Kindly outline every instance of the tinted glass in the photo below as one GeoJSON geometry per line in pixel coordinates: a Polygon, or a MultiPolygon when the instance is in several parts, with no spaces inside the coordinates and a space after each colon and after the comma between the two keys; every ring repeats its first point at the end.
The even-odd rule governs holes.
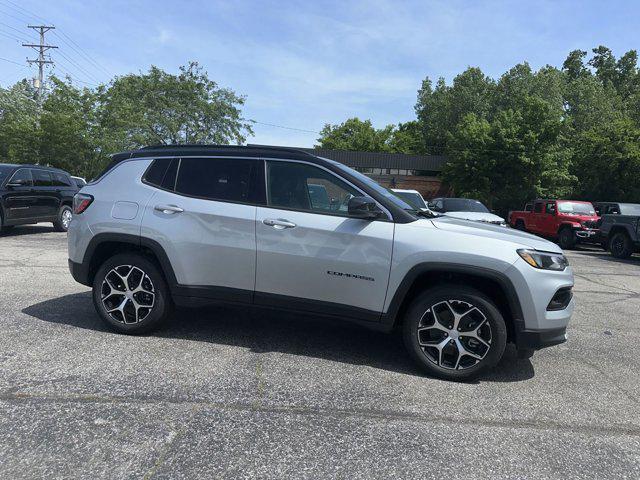
{"type": "Polygon", "coordinates": [[[28,169],[23,168],[18,170],[12,175],[10,179],[10,183],[19,183],[26,186],[30,186],[34,184],[33,183],[31,173],[32,172],[28,169]]]}
{"type": "Polygon", "coordinates": [[[13,170],[13,167],[0,165],[0,184],[4,182],[4,180],[6,180],[13,170]]]}
{"type": "Polygon", "coordinates": [[[542,212],[542,208],[543,204],[539,202],[535,204],[534,209],[534,213],[540,213],[542,212]]]}
{"type": "Polygon", "coordinates": [[[52,180],[50,172],[42,170],[36,169],[31,169],[32,174],[35,187],[36,186],[52,186],[52,180]]]}
{"type": "Polygon", "coordinates": [[[170,190],[175,190],[176,178],[180,161],[179,159],[173,159],[167,170],[164,175],[162,182],[161,187],[170,190]]]}
{"type": "Polygon", "coordinates": [[[64,174],[56,172],[53,172],[52,175],[53,186],[72,186],[72,184],[69,178],[64,174]]]}
{"type": "Polygon", "coordinates": [[[149,183],[156,186],[161,186],[165,174],[168,168],[172,161],[172,159],[155,159],[152,163],[146,172],[144,176],[144,180],[149,183]]]}
{"type": "Polygon", "coordinates": [[[78,188],[81,188],[86,185],[86,183],[83,179],[77,178],[73,178],[75,179],[72,179],[75,183],[78,188]]]}
{"type": "Polygon", "coordinates": [[[555,212],[555,204],[554,202],[550,202],[546,204],[545,211],[548,214],[554,214],[555,212]]]}
{"type": "Polygon", "coordinates": [[[465,199],[444,199],[444,211],[447,212],[463,211],[470,212],[475,212],[488,213],[489,211],[481,202],[477,200],[465,199]]]}
{"type": "Polygon", "coordinates": [[[361,195],[358,191],[327,171],[307,164],[288,162],[268,162],[269,195],[268,202],[269,206],[288,208],[299,210],[308,210],[321,213],[329,213],[346,214],[348,210],[348,201],[354,196],[361,195]]]}
{"type": "Polygon", "coordinates": [[[177,193],[214,200],[241,202],[254,202],[256,192],[251,191],[252,180],[255,176],[260,162],[255,160],[203,158],[201,159],[190,158],[181,160],[175,189],[177,193]]]}

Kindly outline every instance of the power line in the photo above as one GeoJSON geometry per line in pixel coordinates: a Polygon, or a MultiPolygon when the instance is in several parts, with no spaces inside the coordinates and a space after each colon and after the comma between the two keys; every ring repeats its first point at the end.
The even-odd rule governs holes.
{"type": "Polygon", "coordinates": [[[6,61],[6,62],[21,66],[25,67],[23,63],[16,62],[12,60],[0,57],[0,60],[6,61]]]}
{"type": "Polygon", "coordinates": [[[250,120],[251,123],[279,128],[296,131],[304,132],[308,133],[321,134],[321,132],[291,127],[280,125],[269,123],[261,122],[253,120],[250,120]]]}

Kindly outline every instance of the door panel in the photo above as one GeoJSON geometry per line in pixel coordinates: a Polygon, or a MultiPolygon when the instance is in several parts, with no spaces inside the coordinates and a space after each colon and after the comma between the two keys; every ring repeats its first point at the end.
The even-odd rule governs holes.
{"type": "Polygon", "coordinates": [[[389,222],[369,221],[337,216],[258,207],[256,223],[257,244],[256,287],[256,303],[260,292],[334,303],[381,312],[384,304],[391,260],[394,223],[389,222]],[[286,220],[296,227],[283,227],[267,225],[264,220],[286,220]]]}
{"type": "Polygon", "coordinates": [[[58,212],[60,201],[60,195],[53,186],[53,181],[51,173],[49,171],[38,169],[31,169],[34,185],[34,194],[37,198],[36,210],[38,217],[56,217],[58,212]]]}
{"type": "Polygon", "coordinates": [[[178,284],[189,286],[221,287],[245,290],[249,292],[247,297],[249,301],[255,285],[255,253],[256,249],[255,228],[256,206],[220,202],[187,197],[170,192],[158,190],[146,206],[142,226],[142,236],[159,242],[167,254],[174,270],[178,284]]]}
{"type": "Polygon", "coordinates": [[[33,191],[32,179],[30,169],[23,168],[16,171],[8,181],[7,183],[22,183],[22,186],[8,187],[4,197],[5,211],[6,216],[5,221],[9,223],[26,219],[37,216],[37,209],[36,207],[38,200],[33,191]]]}

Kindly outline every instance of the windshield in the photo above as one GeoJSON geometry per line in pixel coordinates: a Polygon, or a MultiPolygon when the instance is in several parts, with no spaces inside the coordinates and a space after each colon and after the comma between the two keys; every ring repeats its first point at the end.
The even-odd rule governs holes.
{"type": "Polygon", "coordinates": [[[13,167],[0,165],[0,184],[2,184],[10,174],[13,170],[13,167]]]}
{"type": "Polygon", "coordinates": [[[396,195],[395,192],[392,192],[383,187],[373,180],[365,175],[340,163],[331,160],[327,160],[350,175],[355,177],[370,188],[380,194],[400,208],[410,211],[415,211],[415,208],[410,205],[396,195]]]}
{"type": "Polygon", "coordinates": [[[422,197],[419,193],[415,192],[407,192],[397,191],[391,190],[392,193],[399,197],[415,209],[420,209],[427,208],[425,203],[422,197]]]}
{"type": "Polygon", "coordinates": [[[444,212],[452,212],[461,211],[472,212],[489,213],[489,210],[481,202],[477,200],[467,199],[444,199],[444,212]]]}
{"type": "Polygon", "coordinates": [[[620,213],[623,215],[640,215],[640,204],[620,204],[620,213]]]}
{"type": "Polygon", "coordinates": [[[558,202],[558,209],[560,213],[571,214],[595,215],[595,210],[591,203],[567,202],[558,202]]]}

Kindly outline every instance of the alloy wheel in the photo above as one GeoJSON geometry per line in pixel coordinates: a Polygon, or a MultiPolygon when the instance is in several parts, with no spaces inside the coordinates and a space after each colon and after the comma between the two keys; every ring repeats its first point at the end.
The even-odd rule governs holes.
{"type": "Polygon", "coordinates": [[[72,217],[72,213],[70,209],[65,209],[62,213],[61,220],[62,226],[63,226],[65,230],[67,230],[71,221],[72,217]]]}
{"type": "Polygon", "coordinates": [[[462,370],[475,366],[485,358],[491,348],[492,334],[491,327],[485,314],[472,304],[461,300],[445,300],[432,305],[421,317],[417,330],[418,343],[424,354],[431,362],[440,367],[453,370],[462,370]]]}
{"type": "Polygon", "coordinates": [[[155,303],[155,291],[152,281],[144,271],[138,267],[130,265],[123,265],[112,268],[105,276],[101,288],[101,300],[107,314],[118,323],[133,324],[143,321],[151,312],[155,303]]]}

